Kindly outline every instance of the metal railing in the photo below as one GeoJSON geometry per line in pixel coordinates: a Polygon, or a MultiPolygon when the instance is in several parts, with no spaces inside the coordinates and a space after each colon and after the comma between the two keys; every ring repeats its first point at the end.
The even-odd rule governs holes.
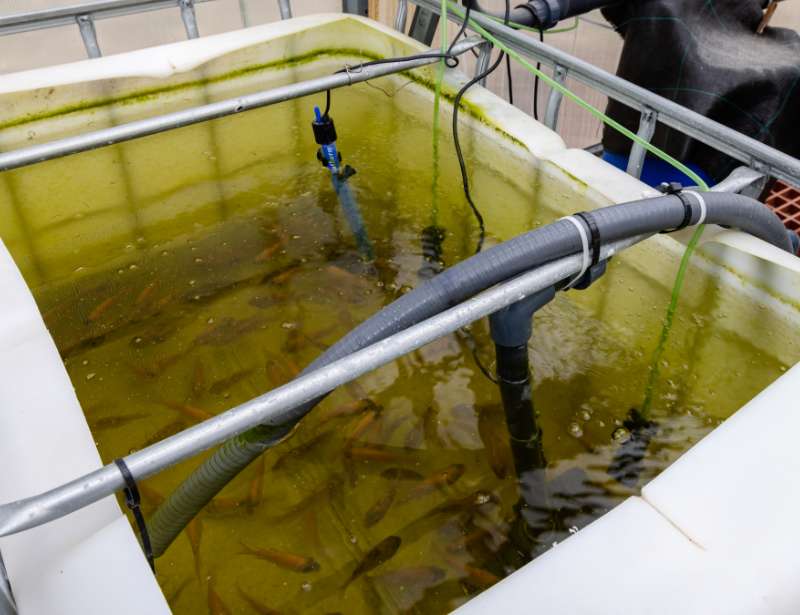
{"type": "MultiPolygon", "coordinates": [[[[83,4],[23,13],[0,17],[0,36],[77,24],[88,58],[102,57],[102,52],[98,41],[94,21],[117,17],[146,12],[174,8],[180,8],[180,15],[188,39],[199,38],[199,31],[195,10],[196,4],[214,1],[215,0],[101,0],[83,4]]],[[[291,0],[277,0],[281,19],[291,18],[292,14],[291,0]]],[[[244,1],[240,0],[239,5],[242,22],[245,27],[250,25],[244,1]]]]}
{"type": "MultiPolygon", "coordinates": [[[[554,68],[554,80],[562,84],[568,75],[611,98],[639,111],[641,115],[638,135],[649,143],[657,121],[739,161],[758,172],[776,177],[795,185],[800,185],[800,161],[763,143],[736,131],[654,93],[560,50],[550,46],[479,13],[473,13],[472,18],[501,42],[520,54],[554,68]]],[[[552,89],[544,122],[552,129],[557,129],[559,107],[563,97],[560,91],[552,89]]],[[[640,144],[633,144],[630,152],[628,170],[630,174],[639,178],[645,157],[645,150],[640,144]]],[[[418,6],[439,15],[441,3],[437,0],[411,0],[418,6]]],[[[447,17],[460,24],[463,20],[450,12],[447,17]]]]}

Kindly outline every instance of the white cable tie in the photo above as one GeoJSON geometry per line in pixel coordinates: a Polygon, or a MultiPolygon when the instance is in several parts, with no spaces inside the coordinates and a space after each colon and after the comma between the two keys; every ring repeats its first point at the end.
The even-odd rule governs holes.
{"type": "Polygon", "coordinates": [[[696,225],[703,225],[707,217],[707,205],[705,200],[703,196],[698,192],[690,190],[684,190],[683,192],[690,195],[695,196],[700,206],[700,216],[697,222],[696,221],[696,225]]]}
{"type": "Polygon", "coordinates": [[[574,286],[583,276],[590,267],[591,263],[591,257],[589,239],[586,228],[585,229],[584,224],[579,221],[573,216],[567,216],[560,219],[568,221],[576,227],[580,235],[583,251],[582,269],[577,275],[565,288],[565,290],[574,286]]]}

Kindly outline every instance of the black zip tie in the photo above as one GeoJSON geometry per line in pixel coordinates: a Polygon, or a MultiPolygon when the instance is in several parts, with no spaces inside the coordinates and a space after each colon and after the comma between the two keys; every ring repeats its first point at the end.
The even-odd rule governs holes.
{"type": "Polygon", "coordinates": [[[579,217],[586,225],[590,233],[590,242],[592,257],[591,267],[595,266],[600,262],[601,248],[601,240],[599,228],[590,212],[580,212],[573,215],[579,217]]]}
{"type": "Polygon", "coordinates": [[[684,214],[681,223],[676,227],[672,229],[661,231],[661,234],[666,234],[678,231],[683,229],[690,225],[693,212],[691,201],[683,191],[682,185],[677,182],[673,182],[669,183],[665,182],[660,185],[658,189],[666,195],[676,196],[681,202],[684,208],[684,214]]]}
{"type": "Polygon", "coordinates": [[[154,574],[155,570],[154,558],[150,539],[143,514],[140,507],[141,499],[137,484],[134,478],[124,460],[120,458],[114,461],[121,473],[126,484],[125,493],[127,506],[131,511],[136,521],[144,554],[154,574]]]}

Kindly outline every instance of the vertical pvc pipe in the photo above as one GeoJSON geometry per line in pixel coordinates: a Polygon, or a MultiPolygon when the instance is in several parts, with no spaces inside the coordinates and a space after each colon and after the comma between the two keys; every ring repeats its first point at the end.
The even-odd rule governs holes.
{"type": "Polygon", "coordinates": [[[194,6],[194,0],[179,0],[179,5],[181,14],[181,18],[184,24],[187,36],[190,39],[194,39],[199,37],[199,33],[194,6]]]}
{"type": "Polygon", "coordinates": [[[91,16],[87,14],[78,16],[76,19],[85,48],[89,58],[97,58],[103,56],[99,46],[93,20],[91,16]]]}
{"type": "Polygon", "coordinates": [[[249,27],[251,24],[248,10],[246,4],[246,0],[239,0],[239,5],[240,15],[243,27],[249,27]]]}
{"type": "MultiPolygon", "coordinates": [[[[561,92],[556,89],[552,89],[548,101],[545,117],[545,125],[554,130],[557,128],[560,106],[563,96],[561,92]]],[[[557,64],[554,70],[554,80],[562,86],[565,82],[568,70],[567,68],[557,64]]]]}
{"type": "Polygon", "coordinates": [[[278,3],[280,14],[281,19],[283,20],[292,18],[292,8],[290,0],[279,0],[278,3]]]}
{"type": "MultiPolygon", "coordinates": [[[[480,46],[480,52],[475,69],[475,77],[485,72],[489,66],[492,49],[491,43],[482,43],[480,46]]],[[[487,77],[485,77],[478,82],[482,87],[486,86],[487,77]]]]}

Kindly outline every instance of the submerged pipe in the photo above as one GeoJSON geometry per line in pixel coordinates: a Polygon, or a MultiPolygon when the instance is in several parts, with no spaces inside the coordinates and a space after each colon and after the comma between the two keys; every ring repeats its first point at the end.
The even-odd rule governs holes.
{"type": "MultiPolygon", "coordinates": [[[[584,237],[571,221],[560,220],[488,249],[446,270],[404,295],[350,332],[307,367],[301,375],[307,374],[446,310],[491,286],[556,259],[583,252],[584,237]]],[[[787,251],[792,248],[787,231],[774,213],[757,201],[743,196],[718,193],[694,194],[697,199],[667,195],[599,209],[583,214],[591,222],[596,233],[583,221],[586,231],[603,244],[705,222],[738,228],[787,251]]],[[[229,482],[265,450],[280,441],[325,396],[321,396],[228,441],[190,475],[162,504],[149,521],[154,553],[160,555],[196,514],[229,482]]]]}

